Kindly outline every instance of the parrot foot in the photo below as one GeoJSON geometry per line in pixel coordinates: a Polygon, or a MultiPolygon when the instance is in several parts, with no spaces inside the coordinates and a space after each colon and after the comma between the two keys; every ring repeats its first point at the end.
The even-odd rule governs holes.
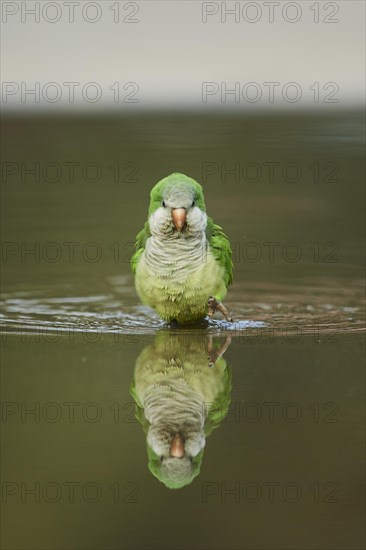
{"type": "Polygon", "coordinates": [[[212,296],[211,295],[208,301],[208,317],[212,317],[217,310],[221,312],[227,321],[232,322],[233,322],[233,320],[230,316],[226,308],[223,304],[223,303],[217,300],[212,296]]]}
{"type": "Polygon", "coordinates": [[[208,357],[209,363],[208,365],[210,368],[213,367],[219,357],[220,357],[224,354],[231,343],[231,338],[228,336],[222,346],[218,349],[214,349],[213,346],[212,337],[209,338],[208,345],[208,357]]]}

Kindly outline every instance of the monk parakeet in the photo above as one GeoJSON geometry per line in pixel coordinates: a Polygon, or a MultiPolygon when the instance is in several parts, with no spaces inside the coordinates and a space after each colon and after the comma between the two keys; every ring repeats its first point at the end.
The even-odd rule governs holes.
{"type": "Polygon", "coordinates": [[[153,343],[145,348],[140,354],[136,362],[131,392],[138,408],[137,417],[143,426],[146,436],[150,471],[169,488],[180,488],[190,483],[199,474],[206,437],[220,424],[227,414],[230,401],[231,387],[231,372],[222,356],[230,344],[230,338],[216,346],[203,334],[174,333],[163,331],[157,335],[153,343]]]}
{"type": "Polygon", "coordinates": [[[179,173],[173,173],[157,183],[151,191],[148,218],[143,229],[137,235],[134,255],[131,260],[132,269],[135,275],[136,290],[142,302],[156,310],[162,319],[182,324],[197,321],[220,310],[228,320],[231,320],[225,307],[221,303],[232,280],[233,267],[230,243],[222,228],[214,223],[206,214],[203,192],[201,185],[191,178],[179,173]]]}

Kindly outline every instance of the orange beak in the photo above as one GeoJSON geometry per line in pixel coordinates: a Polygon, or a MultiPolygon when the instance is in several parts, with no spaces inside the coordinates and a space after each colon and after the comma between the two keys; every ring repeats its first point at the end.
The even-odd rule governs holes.
{"type": "Polygon", "coordinates": [[[176,230],[180,232],[184,227],[186,223],[186,209],[184,208],[174,208],[176,209],[172,209],[172,217],[176,230]]]}
{"type": "Polygon", "coordinates": [[[170,449],[170,456],[176,458],[180,458],[184,457],[185,451],[184,446],[184,442],[180,434],[178,432],[174,437],[171,444],[170,449]]]}

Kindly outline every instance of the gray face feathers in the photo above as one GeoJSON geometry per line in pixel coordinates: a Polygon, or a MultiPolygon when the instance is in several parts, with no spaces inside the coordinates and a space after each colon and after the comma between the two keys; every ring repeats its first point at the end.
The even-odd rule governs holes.
{"type": "Polygon", "coordinates": [[[195,191],[193,187],[188,185],[184,183],[175,183],[171,184],[168,184],[162,192],[163,202],[166,207],[174,209],[175,208],[184,208],[187,210],[195,206],[195,191]]]}
{"type": "Polygon", "coordinates": [[[195,188],[189,183],[172,181],[166,184],[161,191],[161,201],[150,215],[148,220],[151,233],[154,237],[165,240],[181,238],[196,238],[204,240],[207,223],[207,214],[197,205],[195,188]]]}

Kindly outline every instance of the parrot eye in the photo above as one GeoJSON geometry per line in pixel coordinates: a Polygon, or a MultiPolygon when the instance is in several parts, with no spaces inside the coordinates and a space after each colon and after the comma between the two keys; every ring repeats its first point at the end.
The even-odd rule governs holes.
{"type": "Polygon", "coordinates": [[[163,207],[166,207],[165,201],[163,201],[162,204],[163,207]]]}
{"type": "Polygon", "coordinates": [[[193,201],[191,206],[194,207],[195,205],[195,201],[193,201]]]}
{"type": "Polygon", "coordinates": [[[161,456],[160,459],[161,464],[163,462],[163,458],[165,457],[161,456]]]}

